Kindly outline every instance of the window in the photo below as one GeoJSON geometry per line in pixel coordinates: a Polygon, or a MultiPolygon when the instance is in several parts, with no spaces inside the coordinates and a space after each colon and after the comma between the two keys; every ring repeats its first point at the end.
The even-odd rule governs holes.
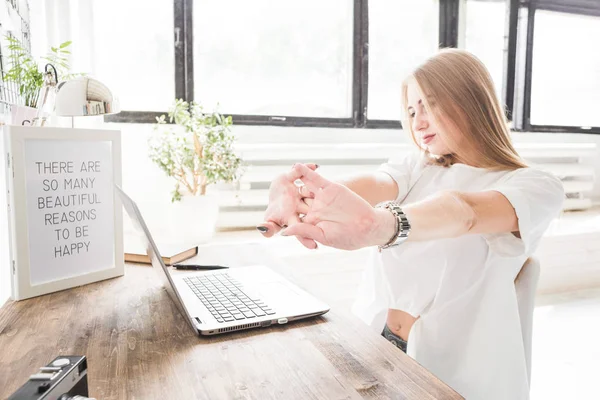
{"type": "Polygon", "coordinates": [[[157,0],[151,9],[144,0],[93,2],[96,39],[94,65],[99,78],[120,94],[123,112],[105,120],[123,122],[153,122],[157,112],[165,112],[176,96],[234,116],[234,124],[374,128],[399,128],[401,117],[401,82],[412,70],[440,48],[459,46],[475,54],[489,70],[499,98],[506,103],[507,113],[516,130],[584,132],[600,133],[600,116],[593,107],[600,102],[600,2],[593,0],[372,0],[303,1],[255,0],[157,0]],[[127,65],[115,63],[119,59],[131,60],[127,65]]]}
{"type": "Polygon", "coordinates": [[[208,109],[217,108],[221,113],[233,115],[235,124],[347,127],[365,127],[369,117],[369,127],[398,127],[401,114],[401,81],[412,69],[440,47],[455,45],[459,0],[404,0],[400,2],[389,0],[286,1],[270,0],[176,0],[161,0],[159,8],[148,8],[139,0],[116,15],[109,13],[118,0],[96,4],[99,11],[96,17],[98,26],[126,26],[127,32],[105,33],[101,56],[104,81],[122,94],[122,113],[105,117],[106,121],[152,123],[158,112],[164,112],[174,97],[198,101],[208,109]],[[125,54],[136,63],[124,73],[111,61],[125,54]],[[172,19],[175,40],[168,43],[169,29],[163,28],[168,17],[172,19]],[[145,89],[151,77],[157,87],[150,93],[145,89]],[[162,79],[173,74],[174,84],[166,84],[162,79]],[[116,43],[121,44],[122,52],[115,52],[116,43]]]}
{"type": "Polygon", "coordinates": [[[194,2],[194,40],[194,98],[208,108],[213,108],[218,102],[220,111],[233,114],[335,118],[352,118],[353,44],[353,0],[328,1],[316,0],[291,1],[269,0],[206,0],[194,2]]]}
{"type": "Polygon", "coordinates": [[[100,80],[113,90],[119,99],[123,110],[142,111],[165,111],[175,98],[174,81],[173,0],[156,0],[152,2],[152,7],[148,7],[148,2],[144,0],[103,0],[93,2],[94,28],[94,47],[93,62],[94,72],[100,80]]]}
{"type": "Polygon", "coordinates": [[[562,13],[542,10],[537,10],[535,15],[532,66],[531,111],[531,125],[552,125],[580,127],[600,127],[600,115],[598,108],[600,101],[600,17],[562,13]]]}
{"type": "Polygon", "coordinates": [[[505,27],[507,5],[505,0],[495,1],[467,0],[466,5],[464,27],[465,31],[464,38],[464,48],[474,54],[482,61],[489,71],[493,80],[498,98],[502,99],[504,65],[504,60],[506,48],[505,41],[506,36],[505,27]]]}
{"type": "Polygon", "coordinates": [[[401,85],[403,80],[416,66],[435,53],[439,46],[439,35],[438,31],[439,21],[439,5],[437,0],[411,0],[407,1],[387,0],[369,1],[369,51],[368,104],[367,113],[368,119],[398,121],[402,118],[401,101],[401,85]]]}

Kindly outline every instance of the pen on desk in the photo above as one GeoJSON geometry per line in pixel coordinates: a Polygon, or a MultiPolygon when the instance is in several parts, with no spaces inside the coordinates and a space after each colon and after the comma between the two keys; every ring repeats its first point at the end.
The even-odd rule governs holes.
{"type": "Polygon", "coordinates": [[[211,270],[222,269],[226,269],[229,267],[217,265],[210,265],[188,264],[175,264],[173,265],[176,269],[181,270],[211,270]]]}

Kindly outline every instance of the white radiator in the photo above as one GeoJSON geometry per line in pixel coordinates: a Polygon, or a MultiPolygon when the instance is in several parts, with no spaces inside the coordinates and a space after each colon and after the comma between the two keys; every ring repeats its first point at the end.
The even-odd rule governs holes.
{"type": "MultiPolygon", "coordinates": [[[[239,144],[238,148],[247,167],[238,187],[220,186],[220,204],[221,208],[218,227],[222,229],[231,228],[253,227],[262,221],[268,200],[268,190],[271,180],[279,174],[289,171],[290,167],[297,162],[312,162],[320,165],[319,172],[326,177],[333,180],[359,173],[373,171],[391,156],[412,151],[413,144],[351,143],[343,144],[327,143],[309,144],[308,143],[273,143],[239,144]]],[[[596,143],[522,143],[515,145],[520,154],[532,165],[551,172],[562,180],[566,193],[565,210],[586,209],[592,206],[591,198],[585,196],[594,188],[594,167],[582,164],[582,159],[597,155],[596,143]]]]}

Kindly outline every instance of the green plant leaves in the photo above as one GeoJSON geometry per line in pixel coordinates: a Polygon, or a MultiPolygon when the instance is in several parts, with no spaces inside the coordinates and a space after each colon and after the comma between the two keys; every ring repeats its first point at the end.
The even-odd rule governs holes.
{"type": "MultiPolygon", "coordinates": [[[[27,49],[24,48],[20,41],[10,35],[6,35],[5,38],[8,43],[8,48],[10,51],[7,58],[8,62],[8,69],[4,75],[4,80],[8,82],[13,82],[17,84],[20,95],[27,106],[36,107],[38,93],[43,84],[43,73],[39,70],[38,63],[32,58],[27,49]]],[[[72,53],[67,49],[71,44],[70,40],[59,45],[59,47],[51,47],[51,51],[42,59],[56,67],[59,81],[82,74],[68,75],[70,68],[67,55],[72,53]]]]}
{"type": "Polygon", "coordinates": [[[231,132],[232,120],[231,116],[226,117],[216,112],[204,112],[202,106],[195,102],[189,103],[177,98],[169,110],[168,119],[171,124],[167,125],[165,115],[156,118],[155,133],[149,140],[149,155],[151,160],[169,176],[174,178],[177,183],[172,195],[173,202],[179,200],[183,191],[193,195],[204,194],[208,185],[220,182],[233,182],[241,177],[242,169],[242,162],[235,152],[234,146],[235,138],[231,132]]]}

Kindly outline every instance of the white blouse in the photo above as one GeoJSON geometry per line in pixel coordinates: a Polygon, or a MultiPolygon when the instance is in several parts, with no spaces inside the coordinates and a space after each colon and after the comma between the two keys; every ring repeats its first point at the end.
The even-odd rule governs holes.
{"type": "Polygon", "coordinates": [[[388,308],[399,309],[419,318],[410,330],[407,353],[467,399],[529,399],[529,386],[514,281],[526,259],[535,251],[544,232],[563,207],[564,191],[561,182],[551,174],[531,168],[497,172],[456,163],[448,168],[426,164],[421,152],[398,160],[391,159],[379,169],[389,174],[399,186],[399,203],[413,203],[443,190],[474,191],[499,191],[510,201],[517,214],[521,239],[510,233],[465,235],[458,238],[406,243],[380,252],[373,250],[352,311],[379,333],[384,327],[388,308]]]}

